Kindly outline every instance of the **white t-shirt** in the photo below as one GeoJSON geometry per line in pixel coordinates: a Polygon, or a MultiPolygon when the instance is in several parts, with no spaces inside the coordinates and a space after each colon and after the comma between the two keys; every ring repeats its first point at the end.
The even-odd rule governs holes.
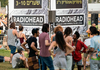
{"type": "Polygon", "coordinates": [[[85,43],[86,46],[90,46],[91,43],[90,42],[91,38],[87,38],[89,39],[86,39],[84,43],[85,43]]]}

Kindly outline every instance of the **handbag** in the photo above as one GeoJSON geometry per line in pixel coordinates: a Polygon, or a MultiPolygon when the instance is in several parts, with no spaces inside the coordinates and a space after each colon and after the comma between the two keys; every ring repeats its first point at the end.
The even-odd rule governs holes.
{"type": "Polygon", "coordinates": [[[29,58],[28,59],[29,70],[34,70],[39,69],[39,67],[38,56],[34,56],[29,58]]]}

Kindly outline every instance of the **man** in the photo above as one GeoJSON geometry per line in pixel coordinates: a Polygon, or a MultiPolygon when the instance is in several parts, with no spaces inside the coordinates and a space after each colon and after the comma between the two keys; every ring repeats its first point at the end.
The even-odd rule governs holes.
{"type": "MultiPolygon", "coordinates": [[[[37,45],[37,41],[36,37],[40,36],[39,35],[39,29],[38,28],[34,28],[32,31],[33,36],[31,36],[28,40],[27,38],[26,42],[22,43],[21,47],[22,46],[27,52],[29,50],[24,46],[27,44],[28,44],[30,52],[29,53],[29,57],[31,57],[35,56],[35,58],[38,53],[37,45]]],[[[31,67],[29,65],[29,70],[31,70],[31,67]]],[[[34,70],[34,69],[33,68],[33,70],[34,70]]]]}
{"type": "Polygon", "coordinates": [[[39,40],[40,50],[40,55],[42,66],[42,70],[46,70],[46,67],[47,65],[50,70],[54,70],[53,62],[50,54],[49,49],[48,51],[50,44],[50,40],[48,32],[49,32],[49,24],[43,24],[42,28],[42,32],[39,36],[39,40]]]}
{"type": "Polygon", "coordinates": [[[90,44],[91,42],[90,46],[90,50],[89,51],[91,52],[91,56],[89,57],[91,57],[90,62],[90,70],[99,70],[100,58],[100,36],[96,34],[98,34],[98,33],[97,29],[94,27],[90,27],[90,32],[93,36],[93,38],[91,38],[91,40],[90,44]]]}
{"type": "Polygon", "coordinates": [[[15,23],[11,23],[10,25],[10,29],[8,29],[7,36],[7,43],[11,51],[10,58],[10,63],[12,63],[12,59],[14,52],[15,54],[16,49],[15,40],[16,40],[16,36],[19,37],[17,30],[15,28],[15,23]]]}
{"type": "Polygon", "coordinates": [[[26,59],[24,55],[23,49],[22,48],[18,48],[18,53],[15,53],[12,59],[12,67],[15,68],[20,68],[24,67],[28,68],[28,65],[26,59]]]}
{"type": "MultiPolygon", "coordinates": [[[[86,32],[88,33],[88,35],[90,38],[94,36],[90,34],[90,30],[89,28],[86,32]]],[[[94,27],[96,27],[96,24],[94,23],[91,25],[94,27]]]]}

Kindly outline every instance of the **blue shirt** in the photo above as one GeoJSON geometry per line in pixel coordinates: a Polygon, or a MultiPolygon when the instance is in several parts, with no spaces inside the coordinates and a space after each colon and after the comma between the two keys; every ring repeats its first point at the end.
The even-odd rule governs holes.
{"type": "MultiPolygon", "coordinates": [[[[93,53],[92,58],[95,58],[96,59],[98,58],[98,53],[100,52],[100,36],[94,36],[93,38],[91,38],[91,44],[90,44],[90,48],[94,48],[95,51],[97,51],[97,52],[93,53]]],[[[99,57],[100,58],[100,57],[99,57]]],[[[99,60],[100,60],[100,59],[99,60]]]]}
{"type": "Polygon", "coordinates": [[[96,50],[100,49],[100,36],[93,36],[95,37],[91,38],[91,44],[90,46],[92,49],[93,47],[95,51],[96,50]]]}

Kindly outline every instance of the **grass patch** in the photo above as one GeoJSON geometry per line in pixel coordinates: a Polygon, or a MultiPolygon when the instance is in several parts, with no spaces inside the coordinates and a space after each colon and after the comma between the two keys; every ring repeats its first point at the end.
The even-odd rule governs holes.
{"type": "MultiPolygon", "coordinates": [[[[21,68],[13,69],[11,64],[8,63],[10,62],[5,62],[3,63],[4,62],[0,63],[0,70],[29,70],[25,68],[21,68]]],[[[0,54],[1,56],[5,56],[10,57],[10,50],[4,50],[0,49],[0,54]]],[[[28,57],[27,53],[25,53],[25,56],[28,57]]]]}

